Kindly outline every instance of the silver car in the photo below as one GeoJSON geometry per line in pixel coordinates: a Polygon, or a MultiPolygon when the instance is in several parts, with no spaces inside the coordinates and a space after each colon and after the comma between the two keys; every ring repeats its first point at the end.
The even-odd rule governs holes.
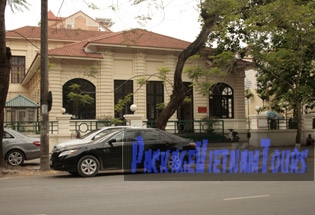
{"type": "Polygon", "coordinates": [[[3,147],[4,157],[5,159],[10,165],[15,166],[21,165],[23,164],[25,160],[30,160],[40,158],[40,138],[35,138],[29,137],[14,130],[5,128],[4,130],[3,143],[3,147]]]}

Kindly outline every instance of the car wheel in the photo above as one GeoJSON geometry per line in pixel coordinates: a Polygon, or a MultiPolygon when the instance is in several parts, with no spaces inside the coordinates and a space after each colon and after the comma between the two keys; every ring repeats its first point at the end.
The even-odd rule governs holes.
{"type": "Polygon", "coordinates": [[[182,167],[182,165],[183,165],[181,160],[178,154],[174,153],[176,154],[171,153],[169,156],[167,163],[167,168],[168,166],[169,171],[174,172],[175,172],[179,171],[182,167]]]}
{"type": "Polygon", "coordinates": [[[95,176],[98,172],[99,168],[99,161],[93,156],[88,155],[83,157],[79,160],[77,167],[78,174],[83,177],[91,177],[95,176]]]}
{"type": "Polygon", "coordinates": [[[23,164],[25,159],[25,156],[23,152],[19,150],[13,150],[11,151],[7,154],[6,159],[9,164],[13,166],[18,166],[23,164]]]}

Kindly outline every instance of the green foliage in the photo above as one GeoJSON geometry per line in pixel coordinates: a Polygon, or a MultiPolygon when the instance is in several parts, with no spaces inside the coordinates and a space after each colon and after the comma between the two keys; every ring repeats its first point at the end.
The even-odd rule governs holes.
{"type": "Polygon", "coordinates": [[[159,110],[163,110],[165,107],[165,103],[160,103],[156,105],[156,109],[159,110]]]}
{"type": "Polygon", "coordinates": [[[83,73],[85,74],[83,75],[89,76],[87,77],[92,77],[96,78],[96,76],[99,71],[99,67],[96,65],[92,65],[94,66],[90,66],[88,71],[83,73]]]}
{"type": "Polygon", "coordinates": [[[111,124],[113,124],[117,126],[118,125],[122,125],[124,121],[118,118],[114,118],[112,119],[111,120],[111,124]]]}
{"type": "Polygon", "coordinates": [[[93,104],[94,100],[91,96],[87,94],[83,94],[83,95],[72,92],[71,92],[66,96],[70,99],[69,100],[74,102],[75,104],[85,106],[85,105],[89,105],[93,104]]]}
{"type": "Polygon", "coordinates": [[[225,68],[226,65],[230,65],[234,63],[235,61],[235,54],[231,51],[228,50],[217,54],[218,55],[213,56],[209,56],[208,60],[212,60],[213,66],[219,67],[221,68],[225,68]]]}
{"type": "Polygon", "coordinates": [[[120,100],[116,103],[114,108],[115,112],[119,112],[123,110],[125,106],[129,101],[130,103],[133,95],[133,93],[130,93],[126,95],[123,99],[118,99],[120,100]]]}
{"type": "Polygon", "coordinates": [[[144,76],[143,78],[141,78],[137,79],[137,84],[141,87],[146,84],[147,80],[144,76]]]}
{"type": "Polygon", "coordinates": [[[251,89],[246,89],[245,92],[245,98],[250,99],[252,96],[253,98],[253,95],[250,90],[251,89]]]}
{"type": "Polygon", "coordinates": [[[51,63],[48,63],[48,69],[55,67],[55,64],[51,63]]]}
{"type": "Polygon", "coordinates": [[[22,12],[23,10],[24,9],[28,9],[26,10],[30,9],[28,7],[30,4],[26,1],[28,0],[8,0],[7,2],[10,7],[12,12],[17,11],[18,11],[22,12]]]}
{"type": "Polygon", "coordinates": [[[172,71],[168,68],[164,67],[161,67],[157,69],[159,73],[159,78],[164,81],[167,80],[167,75],[172,71]]]}
{"type": "Polygon", "coordinates": [[[292,109],[297,119],[298,127],[296,141],[299,142],[301,129],[300,122],[302,111],[302,106],[307,104],[310,108],[315,106],[315,88],[313,87],[315,79],[314,73],[315,47],[315,39],[314,35],[315,31],[315,0],[226,0],[222,1],[206,0],[204,4],[209,11],[218,9],[217,5],[221,5],[222,11],[214,12],[220,14],[215,27],[209,37],[209,44],[216,44],[209,55],[209,60],[219,68],[226,62],[225,70],[233,71],[233,67],[237,66],[237,62],[233,62],[232,58],[232,54],[222,54],[228,52],[237,54],[241,59],[248,55],[252,57],[257,71],[258,89],[257,91],[262,99],[272,98],[271,107],[278,110],[284,110],[292,109]]]}
{"type": "MultiPolygon", "coordinates": [[[[165,83],[166,82],[170,84],[172,87],[172,84],[170,80],[167,78],[168,74],[172,72],[169,68],[163,67],[159,68],[157,68],[158,73],[150,75],[148,76],[150,77],[143,77],[136,79],[137,83],[139,86],[137,90],[133,93],[130,93],[126,95],[123,99],[118,99],[120,100],[116,103],[114,108],[115,112],[119,112],[123,110],[128,103],[132,101],[132,96],[139,90],[144,86],[146,85],[146,84],[150,79],[150,78],[154,76],[158,78],[165,83]]],[[[165,104],[159,104],[158,106],[157,104],[157,109],[164,109],[165,104]]]]}
{"type": "Polygon", "coordinates": [[[185,68],[184,72],[188,78],[192,80],[194,88],[203,95],[207,95],[209,92],[209,90],[214,83],[213,78],[222,78],[226,76],[226,71],[225,73],[222,69],[215,66],[208,68],[203,66],[197,65],[198,66],[193,66],[185,68]]]}
{"type": "Polygon", "coordinates": [[[191,103],[192,101],[193,100],[189,97],[187,95],[184,99],[184,103],[191,103]]]}
{"type": "Polygon", "coordinates": [[[257,11],[269,19],[262,19],[262,17],[255,16],[248,20],[247,24],[251,23],[249,30],[253,36],[250,41],[251,46],[254,47],[251,54],[254,56],[255,62],[258,69],[258,81],[259,91],[265,96],[273,96],[273,98],[271,106],[276,109],[282,109],[281,105],[285,103],[292,104],[287,108],[292,109],[296,112],[299,111],[298,105],[302,104],[307,104],[313,107],[315,93],[312,86],[315,80],[314,75],[314,66],[312,63],[315,59],[315,55],[314,51],[315,46],[314,31],[314,22],[315,18],[314,1],[287,0],[287,1],[276,0],[270,3],[260,6],[257,11]],[[260,23],[260,29],[253,25],[253,21],[260,23]]]}
{"type": "Polygon", "coordinates": [[[71,90],[69,94],[68,92],[67,98],[71,101],[73,102],[74,109],[75,113],[75,115],[78,115],[79,106],[85,106],[90,105],[94,103],[94,99],[88,94],[81,91],[81,86],[77,84],[73,84],[69,86],[70,90],[71,90]]]}
{"type": "Polygon", "coordinates": [[[89,4],[88,5],[89,8],[95,10],[100,8],[93,3],[91,3],[89,4]]]}

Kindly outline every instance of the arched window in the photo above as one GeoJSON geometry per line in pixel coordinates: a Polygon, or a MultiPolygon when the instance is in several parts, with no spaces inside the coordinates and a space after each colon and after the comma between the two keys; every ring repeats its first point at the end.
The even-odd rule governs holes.
{"type": "Polygon", "coordinates": [[[63,106],[68,114],[72,114],[77,119],[95,119],[96,115],[95,86],[94,84],[84,79],[77,78],[75,79],[70,80],[63,85],[63,106]],[[71,92],[72,94],[73,95],[69,96],[71,92]],[[75,87],[73,86],[78,85],[75,87]]]}
{"type": "Polygon", "coordinates": [[[224,83],[218,83],[214,85],[213,85],[210,90],[209,103],[210,111],[209,116],[217,118],[234,118],[234,106],[233,93],[233,89],[228,85],[224,83]]]}

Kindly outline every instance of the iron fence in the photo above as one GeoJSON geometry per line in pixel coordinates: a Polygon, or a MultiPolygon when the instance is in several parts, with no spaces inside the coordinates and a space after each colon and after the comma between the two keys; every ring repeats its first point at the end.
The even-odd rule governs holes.
{"type": "Polygon", "coordinates": [[[291,118],[289,119],[268,119],[268,129],[271,130],[290,129],[297,129],[297,121],[296,121],[291,118]]]}

